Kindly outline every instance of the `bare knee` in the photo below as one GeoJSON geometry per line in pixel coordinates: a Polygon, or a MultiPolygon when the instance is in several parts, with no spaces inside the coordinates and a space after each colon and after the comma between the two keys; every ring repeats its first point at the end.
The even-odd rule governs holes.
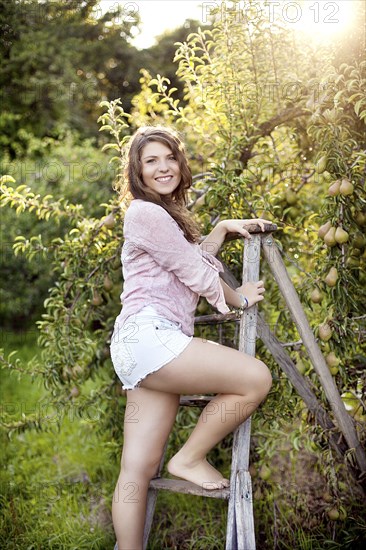
{"type": "Polygon", "coordinates": [[[248,363],[245,368],[242,369],[242,378],[238,382],[238,392],[242,388],[240,393],[246,397],[250,396],[253,400],[259,404],[266,397],[270,390],[272,383],[272,376],[266,364],[260,360],[253,358],[251,360],[250,369],[248,372],[248,363]]]}
{"type": "Polygon", "coordinates": [[[255,360],[257,361],[255,373],[255,388],[259,395],[261,401],[267,396],[271,388],[272,384],[272,376],[270,371],[265,363],[260,360],[255,360]]]}
{"type": "Polygon", "coordinates": [[[123,476],[143,481],[144,480],[148,481],[154,477],[157,473],[159,466],[161,458],[161,453],[155,453],[148,456],[140,457],[141,456],[126,457],[122,456],[121,465],[121,472],[123,476]]]}

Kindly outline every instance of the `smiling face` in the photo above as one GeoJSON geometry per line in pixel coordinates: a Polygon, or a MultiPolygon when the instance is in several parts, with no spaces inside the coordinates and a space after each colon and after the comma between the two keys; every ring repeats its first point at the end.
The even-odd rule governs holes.
{"type": "Polygon", "coordinates": [[[143,181],[146,186],[155,191],[161,195],[169,195],[179,186],[181,179],[181,173],[178,161],[169,147],[162,143],[157,141],[146,143],[141,152],[141,176],[143,181]]]}

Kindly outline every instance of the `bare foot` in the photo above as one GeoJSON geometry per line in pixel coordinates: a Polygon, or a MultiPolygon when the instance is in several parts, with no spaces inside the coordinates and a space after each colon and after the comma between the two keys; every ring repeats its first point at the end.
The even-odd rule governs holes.
{"type": "Polygon", "coordinates": [[[207,490],[215,490],[224,488],[229,486],[229,480],[223,477],[218,470],[217,470],[204,459],[197,462],[190,462],[184,459],[177,454],[167,463],[167,469],[170,474],[177,477],[190,481],[207,490]]]}

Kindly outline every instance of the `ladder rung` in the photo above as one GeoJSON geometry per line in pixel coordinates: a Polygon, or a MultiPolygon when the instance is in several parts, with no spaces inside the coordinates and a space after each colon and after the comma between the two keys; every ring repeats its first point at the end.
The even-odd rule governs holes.
{"type": "Polygon", "coordinates": [[[187,396],[182,396],[180,399],[180,405],[183,406],[192,406],[203,407],[215,396],[195,395],[185,395],[187,396]]]}
{"type": "Polygon", "coordinates": [[[204,489],[193,483],[185,480],[172,479],[166,478],[155,478],[150,481],[149,487],[153,489],[162,490],[186,494],[222,499],[228,500],[230,496],[230,488],[211,490],[204,489]]]}

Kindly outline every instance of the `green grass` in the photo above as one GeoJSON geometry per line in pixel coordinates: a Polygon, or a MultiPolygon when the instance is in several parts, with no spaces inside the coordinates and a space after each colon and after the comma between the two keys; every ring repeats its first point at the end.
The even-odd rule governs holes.
{"type": "MultiPolygon", "coordinates": [[[[111,462],[106,446],[95,433],[93,423],[79,418],[74,418],[71,412],[63,418],[60,431],[55,428],[51,431],[43,432],[33,430],[18,434],[13,433],[10,440],[5,433],[1,434],[2,453],[0,477],[2,500],[0,547],[5,549],[100,549],[113,548],[114,536],[111,523],[110,508],[111,496],[118,473],[118,465],[111,462]]],[[[3,407],[14,416],[14,420],[20,419],[22,413],[36,412],[40,416],[54,412],[48,393],[43,387],[42,380],[36,377],[33,381],[28,377],[22,377],[19,381],[17,374],[1,370],[1,390],[3,407]]],[[[34,338],[25,339],[21,336],[9,335],[3,345],[6,354],[13,349],[20,350],[16,357],[28,361],[37,351],[34,338]]]]}
{"type": "Polygon", "coordinates": [[[162,491],[159,493],[149,543],[149,550],[159,550],[163,548],[175,548],[181,550],[225,550],[227,507],[227,502],[222,500],[186,495],[174,494],[162,491]]]}

